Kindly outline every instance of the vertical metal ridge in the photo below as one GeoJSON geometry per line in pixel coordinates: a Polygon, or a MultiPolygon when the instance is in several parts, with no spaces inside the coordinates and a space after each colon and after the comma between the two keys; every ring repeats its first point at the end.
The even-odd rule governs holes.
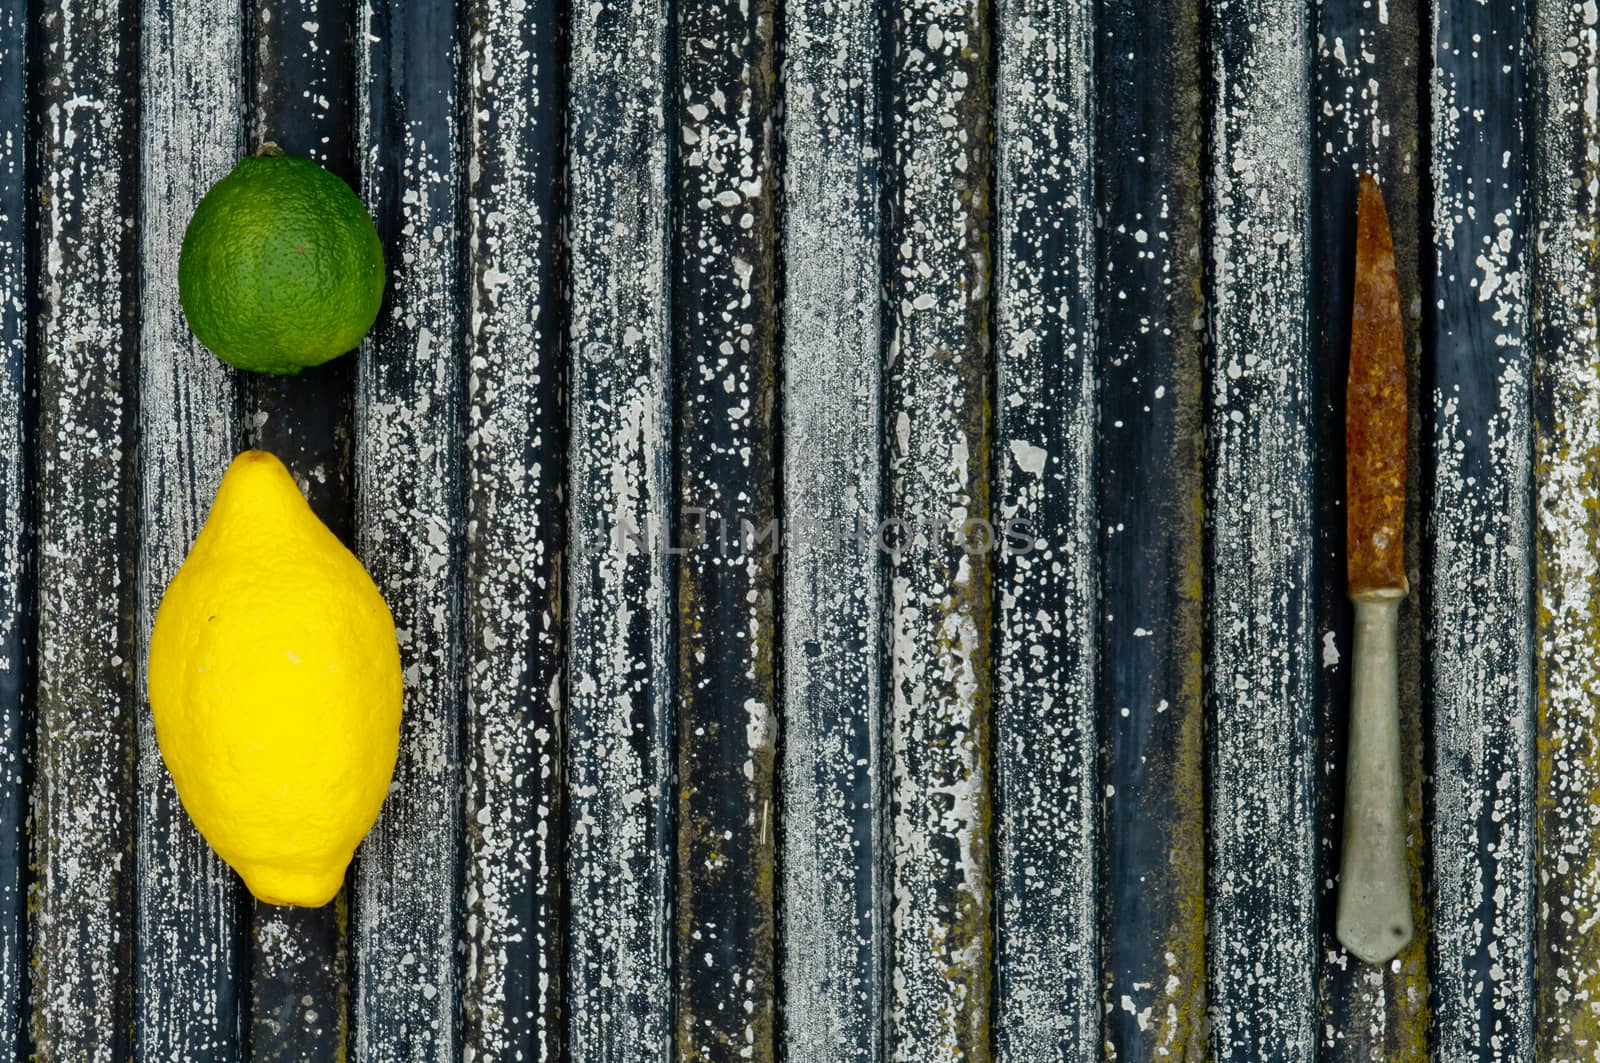
{"type": "Polygon", "coordinates": [[[674,181],[673,321],[677,491],[673,520],[677,573],[675,1041],[673,1056],[681,1059],[774,1058],[774,768],[778,727],[775,668],[777,551],[781,545],[775,498],[776,302],[775,33],[773,0],[736,5],[681,5],[677,11],[673,103],[674,181]]]}
{"type": "MultiPolygon", "coordinates": [[[[263,141],[274,141],[288,153],[311,158],[352,185],[359,180],[355,97],[357,11],[354,0],[243,0],[245,11],[241,32],[246,50],[242,56],[246,80],[247,127],[251,136],[245,150],[254,152],[263,141]]],[[[251,380],[259,388],[296,379],[258,375],[251,380]]],[[[353,366],[355,359],[335,363],[353,366]]]]}
{"type": "Polygon", "coordinates": [[[566,1002],[567,1050],[574,1058],[651,1059],[670,1053],[672,998],[671,956],[672,570],[662,542],[671,512],[668,87],[669,8],[666,0],[600,0],[572,7],[567,105],[568,364],[570,397],[567,706],[566,748],[568,815],[566,1002]]]}
{"type": "Polygon", "coordinates": [[[1210,726],[1208,903],[1213,1053],[1220,1059],[1310,1060],[1314,1051],[1314,804],[1312,758],[1314,623],[1311,575],[1313,440],[1309,291],[1311,163],[1309,9],[1286,0],[1221,0],[1211,13],[1211,348],[1206,368],[1207,700],[1210,726]]]}
{"type": "Polygon", "coordinates": [[[1531,307],[1535,414],[1537,689],[1536,868],[1538,887],[1534,984],[1537,990],[1531,1051],[1538,1059],[1579,1059],[1600,1049],[1600,886],[1600,752],[1594,729],[1595,698],[1600,689],[1600,417],[1600,374],[1594,354],[1600,335],[1600,196],[1600,121],[1596,101],[1596,70],[1600,65],[1600,31],[1593,16],[1579,5],[1534,0],[1533,17],[1532,233],[1531,307]]]}
{"type": "Polygon", "coordinates": [[[398,628],[406,693],[399,756],[387,803],[357,855],[351,931],[356,1056],[376,1060],[452,1059],[459,1053],[457,952],[462,930],[458,843],[461,818],[459,726],[462,716],[460,465],[463,315],[460,297],[458,70],[457,10],[453,3],[415,6],[372,0],[358,12],[356,96],[362,189],[383,238],[390,277],[384,311],[359,352],[354,442],[356,537],[359,553],[391,607],[398,628]]]}
{"type": "Polygon", "coordinates": [[[782,574],[782,727],[780,858],[781,1055],[797,1063],[882,1060],[885,906],[882,753],[882,568],[874,540],[880,520],[880,180],[879,8],[866,0],[843,0],[830,6],[784,4],[782,243],[782,519],[787,530],[782,574]],[[814,522],[815,534],[798,537],[802,521],[814,522]]]}
{"type": "Polygon", "coordinates": [[[29,56],[27,5],[19,2],[0,5],[0,187],[0,796],[0,988],[0,1056],[26,1057],[28,966],[26,951],[28,843],[26,829],[29,778],[28,693],[35,590],[32,578],[28,455],[35,442],[28,392],[33,377],[28,365],[29,344],[28,209],[27,121],[29,56]]]}
{"type": "Polygon", "coordinates": [[[465,946],[463,984],[463,1056],[470,1058],[560,1059],[563,1043],[561,917],[566,827],[561,745],[564,723],[565,616],[562,605],[567,445],[560,252],[563,109],[561,4],[548,0],[515,7],[492,0],[472,0],[467,7],[465,108],[467,320],[466,383],[466,663],[465,946]]]}
{"type": "Polygon", "coordinates": [[[141,21],[141,255],[138,466],[137,621],[135,644],[137,767],[136,1053],[157,1060],[185,1051],[209,1059],[241,1056],[238,918],[242,885],[188,821],[161,756],[144,686],[150,629],[162,596],[206,518],[214,490],[233,454],[236,431],[234,374],[190,334],[178,301],[177,262],[186,222],[205,191],[237,163],[242,141],[243,106],[240,51],[240,9],[175,0],[145,0],[141,21]]]}
{"type": "Polygon", "coordinates": [[[64,1058],[127,1058],[132,1045],[134,719],[132,590],[126,580],[132,541],[128,433],[133,403],[124,375],[135,367],[137,241],[130,223],[136,209],[137,83],[131,28],[137,24],[136,6],[124,0],[58,0],[37,9],[30,136],[40,203],[33,228],[34,363],[38,393],[37,477],[32,488],[37,550],[36,783],[31,793],[30,914],[32,1040],[36,1051],[64,1058]]]}
{"type": "MultiPolygon", "coordinates": [[[[355,11],[352,0],[246,0],[242,26],[247,155],[271,140],[292,155],[310,157],[352,185],[357,180],[354,121],[355,11]]],[[[276,907],[248,899],[250,1053],[254,1060],[330,1058],[346,1049],[349,1021],[347,941],[348,893],[319,909],[276,907]]],[[[268,450],[285,462],[318,517],[348,546],[352,546],[352,407],[357,357],[345,356],[292,377],[240,373],[239,386],[245,407],[242,428],[250,447],[268,450]]]]}
{"type": "MultiPolygon", "coordinates": [[[[1314,140],[1316,163],[1315,259],[1312,285],[1317,341],[1315,361],[1317,463],[1314,592],[1318,619],[1317,703],[1318,899],[1321,932],[1318,941],[1319,1049],[1336,1054],[1397,1060],[1426,1060],[1429,1005],[1425,860],[1427,833],[1423,828],[1424,725],[1421,686],[1420,607],[1415,593],[1401,606],[1401,713],[1406,815],[1410,830],[1414,937],[1397,962],[1371,968],[1348,953],[1333,936],[1339,872],[1353,619],[1347,595],[1345,539],[1344,391],[1350,352],[1357,184],[1361,172],[1372,172],[1380,182],[1394,236],[1411,359],[1408,386],[1414,410],[1420,395],[1419,147],[1412,135],[1418,123],[1421,16],[1413,0],[1390,0],[1381,7],[1358,0],[1326,0],[1318,6],[1314,140]]],[[[1405,548],[1413,589],[1421,584],[1420,420],[1414,417],[1410,426],[1405,548]]]]}
{"type": "Polygon", "coordinates": [[[1101,612],[1096,487],[1098,449],[1095,147],[1094,4],[1089,0],[1048,6],[998,0],[994,11],[995,111],[993,300],[995,380],[992,468],[994,498],[988,537],[994,575],[994,978],[993,1040],[996,1057],[1008,1060],[1089,1059],[1101,1051],[1098,830],[1101,805],[1097,684],[1101,612]]]}
{"type": "Polygon", "coordinates": [[[1432,245],[1424,321],[1433,347],[1423,479],[1428,518],[1424,579],[1425,688],[1432,693],[1431,832],[1432,869],[1430,967],[1437,1054],[1447,1057],[1484,1051],[1516,1059],[1532,1051],[1534,897],[1532,792],[1534,783],[1531,564],[1531,437],[1527,318],[1524,84],[1526,5],[1516,0],[1492,6],[1434,0],[1430,69],[1432,245]]]}
{"type": "Polygon", "coordinates": [[[1202,322],[1204,318],[1201,165],[1203,46],[1199,0],[1102,0],[1097,6],[1097,208],[1103,218],[1098,232],[1098,546],[1102,560],[1098,705],[1103,733],[1103,853],[1101,895],[1104,1042],[1117,1059],[1202,1058],[1206,1051],[1206,892],[1202,661],[1202,322]]]}
{"type": "Polygon", "coordinates": [[[992,1055],[991,733],[992,693],[990,556],[979,520],[991,528],[989,425],[993,366],[989,329],[992,252],[990,244],[991,109],[989,8],[985,0],[918,0],[895,7],[889,18],[886,147],[885,293],[888,301],[884,391],[889,596],[887,606],[890,861],[890,990],[885,1005],[892,1057],[913,1061],[935,1056],[983,1060],[992,1055]]]}

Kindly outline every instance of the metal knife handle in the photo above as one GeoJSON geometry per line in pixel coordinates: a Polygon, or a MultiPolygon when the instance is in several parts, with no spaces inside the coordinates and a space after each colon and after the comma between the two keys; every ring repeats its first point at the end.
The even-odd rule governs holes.
{"type": "Polygon", "coordinates": [[[1352,954],[1369,963],[1381,964],[1396,955],[1413,937],[1405,831],[1398,709],[1398,615],[1403,589],[1354,595],[1355,619],[1342,852],[1336,923],[1337,938],[1352,954]]]}

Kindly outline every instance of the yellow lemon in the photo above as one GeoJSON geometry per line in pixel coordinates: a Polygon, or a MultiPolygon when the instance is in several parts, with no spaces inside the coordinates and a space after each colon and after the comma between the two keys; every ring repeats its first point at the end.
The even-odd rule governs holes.
{"type": "Polygon", "coordinates": [[[376,820],[391,780],[398,748],[403,686],[395,627],[386,603],[362,565],[315,516],[285,467],[270,453],[248,450],[237,457],[224,475],[205,525],[166,591],[154,622],[148,661],[148,688],[159,745],[183,805],[203,836],[262,902],[313,907],[325,904],[337,894],[354,849],[376,820]]]}

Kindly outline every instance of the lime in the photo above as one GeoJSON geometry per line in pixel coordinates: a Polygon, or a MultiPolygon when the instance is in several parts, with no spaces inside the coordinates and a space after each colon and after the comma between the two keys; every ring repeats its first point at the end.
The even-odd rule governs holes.
{"type": "Polygon", "coordinates": [[[351,350],[371,328],[378,315],[385,282],[382,246],[373,222],[359,198],[340,178],[308,159],[289,156],[269,142],[256,156],[244,159],[204,195],[185,231],[178,271],[180,301],[191,330],[202,343],[224,361],[240,369],[276,374],[294,374],[351,350]]]}

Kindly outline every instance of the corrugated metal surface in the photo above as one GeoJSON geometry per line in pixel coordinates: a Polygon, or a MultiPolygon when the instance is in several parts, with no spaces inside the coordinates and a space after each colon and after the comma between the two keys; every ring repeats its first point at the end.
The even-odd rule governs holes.
{"type": "Polygon", "coordinates": [[[1572,0],[960,0],[798,1],[0,0],[0,1055],[69,1059],[1127,1059],[1591,1059],[1600,1041],[1600,359],[1600,14],[1572,0]],[[150,619],[231,455],[247,445],[273,449],[375,575],[400,625],[408,698],[397,783],[337,902],[312,912],[257,905],[188,825],[157,753],[142,684],[150,619]],[[1390,966],[1361,966],[1333,942],[1351,617],[1343,592],[1343,408],[1357,173],[1371,169],[1389,197],[1414,360],[1408,602],[1402,612],[1402,726],[1418,935],[1390,966]],[[378,221],[392,271],[384,316],[360,353],[287,381],[234,374],[190,338],[176,301],[176,249],[195,201],[241,154],[268,139],[319,159],[358,188],[378,221]]]}

